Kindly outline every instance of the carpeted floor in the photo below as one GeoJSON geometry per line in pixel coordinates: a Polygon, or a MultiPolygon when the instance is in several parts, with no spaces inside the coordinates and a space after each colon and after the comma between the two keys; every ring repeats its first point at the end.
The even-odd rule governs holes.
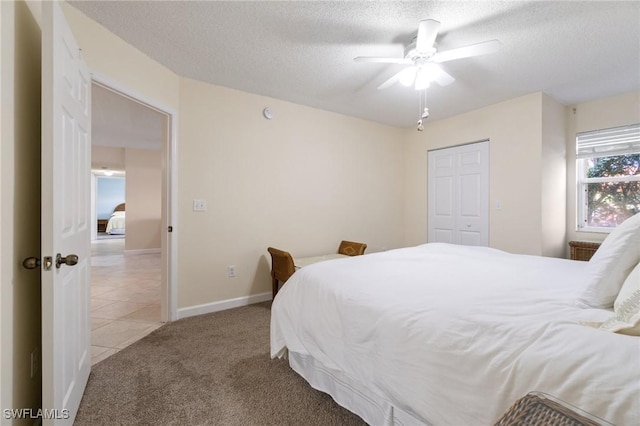
{"type": "Polygon", "coordinates": [[[306,381],[292,371],[286,360],[271,360],[269,356],[270,301],[240,308],[184,319],[165,325],[144,338],[94,366],[74,424],[78,425],[302,425],[365,425],[361,419],[335,403],[329,396],[310,387],[306,381]]]}

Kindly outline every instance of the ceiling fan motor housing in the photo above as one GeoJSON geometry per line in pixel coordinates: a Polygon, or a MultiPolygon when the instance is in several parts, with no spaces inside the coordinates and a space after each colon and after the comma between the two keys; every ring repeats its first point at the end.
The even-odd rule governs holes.
{"type": "Polygon", "coordinates": [[[420,52],[418,51],[416,46],[417,36],[415,36],[409,45],[405,48],[404,53],[404,57],[408,59],[414,60],[421,59],[428,59],[437,53],[437,44],[434,42],[432,46],[428,51],[420,52]]]}

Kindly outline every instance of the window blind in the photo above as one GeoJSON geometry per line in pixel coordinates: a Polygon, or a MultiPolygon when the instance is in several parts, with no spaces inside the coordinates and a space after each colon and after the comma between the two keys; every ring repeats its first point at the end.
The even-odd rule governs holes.
{"type": "Polygon", "coordinates": [[[581,133],[577,135],[577,159],[595,157],[599,157],[619,155],[635,153],[640,153],[640,124],[626,126],[606,129],[581,133]]]}

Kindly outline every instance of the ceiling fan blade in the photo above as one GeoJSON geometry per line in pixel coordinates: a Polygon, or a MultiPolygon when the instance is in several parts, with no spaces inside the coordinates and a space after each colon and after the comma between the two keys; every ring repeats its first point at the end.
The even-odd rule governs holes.
{"type": "Polygon", "coordinates": [[[430,19],[426,20],[420,21],[418,29],[416,44],[416,50],[419,52],[428,52],[433,46],[441,24],[439,21],[430,19]]]}
{"type": "Polygon", "coordinates": [[[491,40],[489,41],[483,42],[458,48],[436,53],[431,59],[433,61],[439,63],[470,57],[482,55],[496,52],[501,47],[501,43],[497,40],[491,40]]]}
{"type": "Polygon", "coordinates": [[[378,90],[382,90],[392,86],[393,85],[399,81],[399,77],[402,72],[403,71],[400,71],[384,82],[377,87],[378,90]]]}
{"type": "Polygon", "coordinates": [[[406,58],[399,58],[377,57],[363,57],[361,56],[354,58],[354,61],[358,62],[381,63],[402,64],[413,65],[413,60],[406,58]]]}
{"type": "Polygon", "coordinates": [[[439,67],[438,66],[436,71],[434,68],[434,76],[433,81],[434,81],[441,86],[446,86],[454,82],[455,80],[452,76],[445,71],[443,70],[439,67]]]}

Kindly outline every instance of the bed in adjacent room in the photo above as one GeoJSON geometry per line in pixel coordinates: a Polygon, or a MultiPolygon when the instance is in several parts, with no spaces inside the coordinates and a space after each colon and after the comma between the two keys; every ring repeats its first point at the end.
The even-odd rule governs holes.
{"type": "Polygon", "coordinates": [[[511,254],[494,249],[436,243],[313,264],[294,273],[279,292],[272,305],[271,336],[271,357],[288,357],[290,366],[315,388],[330,394],[337,402],[372,424],[493,425],[514,401],[533,391],[542,392],[617,425],[640,424],[640,337],[620,333],[620,322],[639,319],[632,305],[640,303],[639,267],[640,214],[631,226],[631,237],[622,235],[623,244],[605,240],[600,256],[589,262],[511,254]],[[614,309],[610,307],[623,284],[632,297],[614,309]],[[607,277],[616,275],[621,281],[614,293],[607,277]],[[608,281],[606,286],[596,285],[601,275],[608,281]]]}
{"type": "Polygon", "coordinates": [[[126,207],[125,203],[121,203],[114,208],[114,210],[109,219],[106,226],[106,233],[112,235],[125,235],[125,207],[126,207]]]}

